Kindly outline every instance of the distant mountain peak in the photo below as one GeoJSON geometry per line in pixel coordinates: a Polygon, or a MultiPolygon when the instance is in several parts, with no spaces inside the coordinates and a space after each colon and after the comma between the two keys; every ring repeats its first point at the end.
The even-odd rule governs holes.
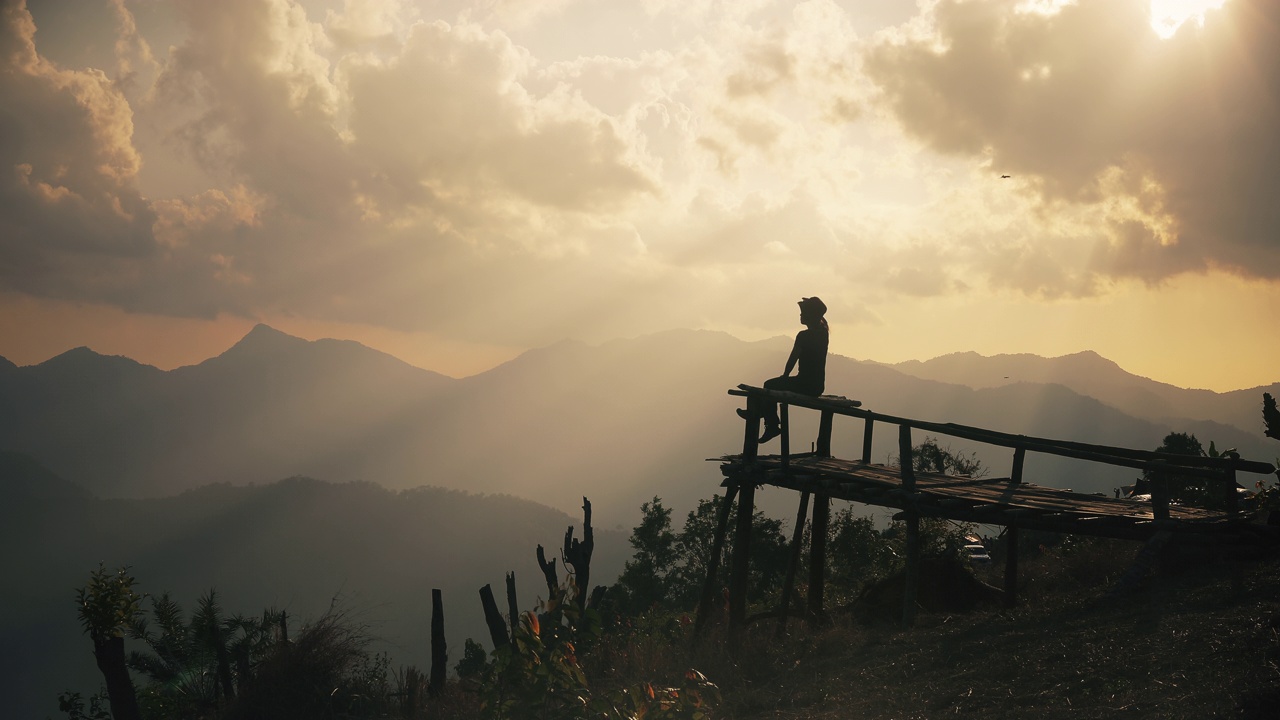
{"type": "Polygon", "coordinates": [[[234,355],[273,353],[285,351],[306,345],[310,341],[287,334],[263,323],[258,323],[240,340],[221,356],[234,355]]]}
{"type": "Polygon", "coordinates": [[[45,370],[64,371],[82,371],[89,368],[151,368],[151,366],[143,364],[125,356],[117,355],[103,355],[83,345],[66,351],[43,362],[38,365],[45,370]]]}

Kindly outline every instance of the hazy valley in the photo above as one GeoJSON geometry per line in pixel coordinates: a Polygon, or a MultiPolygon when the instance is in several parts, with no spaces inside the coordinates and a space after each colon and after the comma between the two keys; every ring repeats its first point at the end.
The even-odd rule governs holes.
{"type": "MultiPolygon", "coordinates": [[[[476,589],[515,570],[525,606],[543,589],[533,553],[540,542],[555,554],[567,525],[581,526],[581,496],[592,499],[597,530],[594,582],[610,583],[629,554],[626,538],[644,501],[659,495],[678,517],[719,489],[720,472],[711,458],[737,451],[742,430],[726,388],[779,374],[789,345],[784,338],[750,344],[716,332],[676,331],[593,346],[569,341],[530,352],[485,373],[458,380],[413,367],[351,341],[303,341],[261,325],[228,351],[197,365],[166,371],[81,348],[31,367],[0,361],[0,516],[8,601],[0,641],[13,649],[0,673],[20,686],[0,689],[45,712],[67,682],[95,688],[93,659],[74,616],[73,591],[98,564],[131,566],[147,592],[171,591],[188,607],[212,585],[230,611],[254,613],[271,604],[302,618],[322,612],[336,595],[367,617],[398,663],[425,662],[430,588],[444,588],[451,652],[457,654],[465,637],[484,637],[476,589]]],[[[1280,385],[1222,394],[1176,388],[1132,375],[1095,354],[1060,357],[955,355],[891,366],[836,356],[829,358],[827,392],[862,400],[866,407],[892,414],[1086,442],[1154,449],[1169,431],[1182,431],[1261,460],[1275,455],[1260,432],[1261,393],[1280,394],[1280,385]]],[[[1132,480],[1130,471],[1079,474],[1079,465],[1030,456],[1027,481],[1103,493],[1132,480]]],[[[848,456],[860,454],[861,426],[837,420],[833,451],[848,456]]],[[[1007,473],[1007,452],[941,439],[959,450],[977,452],[994,476],[1007,473]]],[[[779,518],[794,512],[793,497],[763,492],[762,505],[779,518]]],[[[797,411],[794,443],[806,447],[817,419],[797,411]]],[[[878,437],[873,457],[880,462],[896,451],[896,438],[878,437]]]]}

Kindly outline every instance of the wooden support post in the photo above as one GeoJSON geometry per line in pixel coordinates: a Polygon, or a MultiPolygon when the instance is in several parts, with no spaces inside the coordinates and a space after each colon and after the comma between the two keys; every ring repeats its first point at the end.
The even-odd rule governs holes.
{"type": "Polygon", "coordinates": [[[1224,481],[1225,487],[1224,492],[1225,510],[1229,519],[1233,520],[1237,519],[1239,508],[1239,494],[1237,489],[1236,470],[1233,468],[1227,468],[1224,474],[1225,476],[1224,481]]]}
{"type": "Polygon", "coordinates": [[[824,617],[825,574],[827,539],[830,511],[830,497],[824,494],[815,494],[813,500],[813,515],[811,529],[809,594],[808,595],[808,610],[811,624],[820,622],[824,617]]]}
{"type": "Polygon", "coordinates": [[[789,428],[789,404],[780,402],[779,407],[781,426],[781,465],[785,468],[789,466],[789,451],[790,447],[789,440],[790,435],[789,428]]]}
{"type": "Polygon", "coordinates": [[[505,625],[499,612],[490,585],[486,585],[479,590],[486,622],[495,649],[507,646],[510,642],[505,625]]]}
{"type": "Polygon", "coordinates": [[[444,687],[447,670],[447,649],[445,636],[442,594],[440,589],[432,589],[431,645],[431,664],[428,690],[431,697],[437,697],[444,687]]]}
{"type": "Polygon", "coordinates": [[[1017,606],[1017,588],[1019,541],[1019,529],[1013,525],[1008,525],[1005,532],[1005,546],[1006,560],[1004,578],[1004,606],[1011,609],[1017,606]]]}
{"type": "Polygon", "coordinates": [[[823,410],[821,413],[818,437],[815,446],[815,451],[817,455],[824,457],[830,457],[832,452],[831,445],[833,418],[833,412],[829,410],[823,410]]]}
{"type": "Polygon", "coordinates": [[[1152,509],[1154,519],[1158,521],[1169,519],[1169,494],[1167,476],[1164,471],[1157,471],[1153,476],[1151,486],[1152,509]]]}
{"type": "Polygon", "coordinates": [[[741,456],[744,461],[753,460],[757,457],[760,431],[760,418],[755,408],[758,401],[748,395],[747,402],[747,413],[744,430],[743,447],[741,456]]]}
{"type": "Polygon", "coordinates": [[[920,519],[918,514],[909,510],[905,518],[906,532],[906,549],[902,626],[908,629],[914,625],[918,593],[920,568],[920,536],[919,527],[920,519]]]}
{"type": "Polygon", "coordinates": [[[520,613],[518,607],[515,578],[513,571],[506,575],[506,590],[508,609],[508,615],[511,635],[514,639],[518,626],[520,613]]]}
{"type": "MultiPolygon", "coordinates": [[[[1019,528],[1011,524],[1006,527],[1006,558],[1004,578],[1004,607],[1011,609],[1017,606],[1017,591],[1019,540],[1019,528]]],[[[1010,478],[1012,484],[1021,484],[1025,460],[1025,448],[1020,446],[1015,448],[1010,478]]]]}
{"type": "Polygon", "coordinates": [[[781,638],[785,633],[785,628],[791,603],[791,598],[795,576],[800,558],[804,526],[807,518],[809,501],[809,493],[806,489],[801,494],[800,504],[794,528],[790,556],[783,587],[779,611],[779,620],[775,637],[781,638]]]}
{"type": "Polygon", "coordinates": [[[902,482],[902,489],[908,492],[913,492],[915,487],[915,479],[912,458],[912,448],[911,429],[909,425],[900,425],[899,430],[899,447],[900,475],[902,482]]]}
{"type": "Polygon", "coordinates": [[[746,615],[746,598],[750,560],[749,556],[750,552],[752,521],[754,512],[754,483],[746,482],[740,487],[737,512],[737,519],[731,561],[730,588],[730,628],[735,629],[741,627],[744,623],[746,615]]]}
{"type": "MultiPolygon", "coordinates": [[[[909,502],[908,507],[904,509],[906,529],[906,553],[904,573],[904,590],[902,623],[904,627],[910,627],[914,624],[919,582],[920,560],[919,516],[909,502]]],[[[915,479],[912,461],[912,442],[910,425],[899,426],[899,448],[900,474],[903,492],[910,493],[915,490],[915,479]]]]}
{"type": "Polygon", "coordinates": [[[872,456],[872,444],[874,424],[874,420],[869,417],[864,420],[864,431],[861,461],[865,464],[870,464],[872,456]]]}
{"type": "Polygon", "coordinates": [[[707,573],[699,603],[695,621],[695,638],[699,636],[709,615],[717,586],[717,578],[725,541],[729,516],[738,488],[738,484],[731,484],[726,489],[726,494],[717,512],[717,522],[714,534],[711,555],[707,560],[707,573]]]}

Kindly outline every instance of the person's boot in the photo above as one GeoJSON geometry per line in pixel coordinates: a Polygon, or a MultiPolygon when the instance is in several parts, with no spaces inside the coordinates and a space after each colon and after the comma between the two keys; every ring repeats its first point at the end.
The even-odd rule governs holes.
{"type": "Polygon", "coordinates": [[[768,442],[781,434],[780,423],[766,423],[765,428],[761,436],[758,441],[761,444],[768,442]]]}

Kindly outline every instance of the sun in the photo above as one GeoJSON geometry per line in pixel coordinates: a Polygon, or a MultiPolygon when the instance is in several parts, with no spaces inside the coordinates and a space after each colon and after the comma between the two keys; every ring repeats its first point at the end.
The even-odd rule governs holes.
{"type": "Polygon", "coordinates": [[[1220,8],[1226,0],[1151,0],[1151,26],[1156,33],[1163,38],[1170,38],[1184,22],[1193,19],[1198,23],[1202,24],[1207,10],[1220,8]]]}

